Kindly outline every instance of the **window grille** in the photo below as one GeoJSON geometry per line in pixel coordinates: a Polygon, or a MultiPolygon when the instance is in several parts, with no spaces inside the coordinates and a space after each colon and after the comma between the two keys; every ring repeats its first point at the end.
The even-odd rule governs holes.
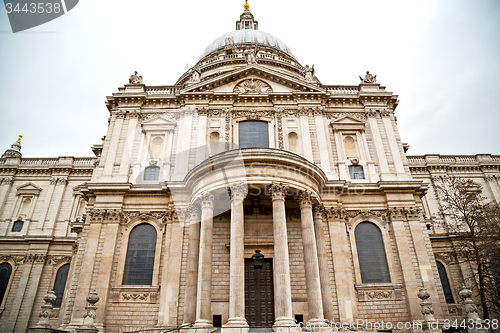
{"type": "Polygon", "coordinates": [[[368,222],[360,222],[355,229],[355,237],[360,269],[361,273],[362,283],[390,283],[390,277],[384,245],[380,229],[375,224],[368,222]]]}
{"type": "Polygon", "coordinates": [[[130,233],[125,264],[123,279],[122,285],[151,285],[152,283],[155,255],[156,241],[157,235],[156,230],[151,224],[140,224],[133,229],[130,233]]]}

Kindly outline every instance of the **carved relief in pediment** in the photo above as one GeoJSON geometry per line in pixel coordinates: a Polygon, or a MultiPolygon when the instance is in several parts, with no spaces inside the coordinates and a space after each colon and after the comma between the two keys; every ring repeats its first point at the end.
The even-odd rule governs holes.
{"type": "Polygon", "coordinates": [[[233,91],[234,92],[242,94],[264,94],[269,93],[273,91],[270,85],[267,83],[261,80],[251,78],[253,79],[248,79],[241,82],[237,84],[233,91]]]}

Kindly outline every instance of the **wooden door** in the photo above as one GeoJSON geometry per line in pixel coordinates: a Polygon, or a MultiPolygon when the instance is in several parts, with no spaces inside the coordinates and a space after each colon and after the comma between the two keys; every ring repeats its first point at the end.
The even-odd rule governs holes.
{"type": "Polygon", "coordinates": [[[245,314],[247,321],[250,326],[260,326],[269,327],[273,325],[274,321],[274,304],[272,259],[264,259],[264,261],[262,269],[254,269],[252,259],[245,259],[245,314]]]}

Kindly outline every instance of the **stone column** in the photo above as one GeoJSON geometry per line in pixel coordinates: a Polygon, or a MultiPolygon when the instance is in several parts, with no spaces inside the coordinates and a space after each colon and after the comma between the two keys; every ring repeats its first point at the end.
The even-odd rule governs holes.
{"type": "Polygon", "coordinates": [[[198,206],[192,205],[189,209],[189,228],[186,271],[186,288],[184,306],[184,315],[183,322],[186,324],[195,322],[196,318],[196,304],[198,271],[200,240],[200,210],[198,206]]]}
{"type": "Polygon", "coordinates": [[[243,182],[230,185],[229,190],[231,198],[230,257],[230,290],[229,319],[226,326],[248,326],[245,316],[245,280],[244,273],[245,269],[244,264],[244,215],[243,202],[248,192],[247,186],[243,182]]]}
{"type": "Polygon", "coordinates": [[[314,228],[316,239],[316,243],[318,258],[319,273],[320,277],[322,301],[324,318],[330,321],[334,321],[334,315],[331,291],[330,277],[328,263],[328,256],[326,250],[326,243],[323,225],[323,213],[324,209],[322,205],[316,205],[313,207],[314,223],[314,228]]]}
{"type": "Polygon", "coordinates": [[[281,183],[272,183],[270,190],[270,194],[272,198],[273,214],[274,253],[274,289],[276,315],[275,324],[275,331],[289,331],[290,326],[296,321],[292,317],[292,308],[288,246],[285,207],[285,199],[287,190],[287,186],[281,183]]]}
{"type": "Polygon", "coordinates": [[[213,234],[213,219],[214,197],[211,193],[205,192],[200,195],[201,205],[201,225],[198,276],[197,303],[195,326],[212,326],[211,313],[211,294],[212,272],[212,256],[213,234]]]}
{"type": "Polygon", "coordinates": [[[313,214],[312,210],[314,197],[312,193],[308,191],[301,191],[299,194],[299,203],[301,215],[301,223],[304,258],[306,282],[306,287],[308,303],[309,317],[309,322],[313,324],[324,322],[320,279],[317,253],[316,240],[314,229],[313,214]]]}

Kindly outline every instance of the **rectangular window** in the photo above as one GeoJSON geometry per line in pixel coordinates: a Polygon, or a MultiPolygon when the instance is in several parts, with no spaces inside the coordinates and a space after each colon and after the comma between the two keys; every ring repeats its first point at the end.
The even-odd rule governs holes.
{"type": "Polygon", "coordinates": [[[353,179],[365,179],[363,168],[362,166],[355,165],[351,165],[350,167],[349,165],[349,170],[350,178],[353,179]]]}
{"type": "Polygon", "coordinates": [[[269,148],[268,122],[262,121],[243,121],[239,123],[239,148],[269,148]]]}
{"type": "Polygon", "coordinates": [[[147,181],[154,181],[159,179],[160,169],[160,167],[148,167],[145,169],[144,176],[144,180],[147,181]]]}

